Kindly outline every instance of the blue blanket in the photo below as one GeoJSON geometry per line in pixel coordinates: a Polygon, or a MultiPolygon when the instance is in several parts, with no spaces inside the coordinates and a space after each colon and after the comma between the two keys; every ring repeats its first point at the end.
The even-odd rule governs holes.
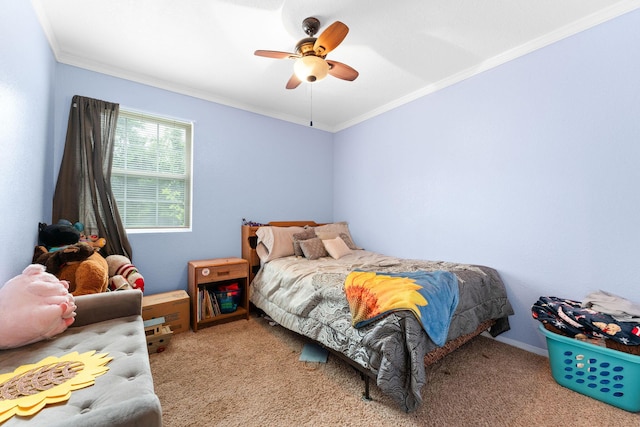
{"type": "Polygon", "coordinates": [[[364,326],[390,313],[400,310],[409,310],[413,312],[425,331],[436,345],[441,346],[445,344],[452,316],[458,304],[459,294],[457,277],[453,273],[444,271],[437,271],[429,272],[425,271],[394,273],[381,273],[356,271],[349,273],[345,281],[345,290],[351,313],[353,326],[357,328],[364,326]]]}

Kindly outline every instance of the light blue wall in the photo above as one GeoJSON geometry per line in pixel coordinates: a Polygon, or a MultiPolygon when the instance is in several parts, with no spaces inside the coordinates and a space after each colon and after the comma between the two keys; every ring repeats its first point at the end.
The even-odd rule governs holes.
{"type": "Polygon", "coordinates": [[[530,307],[542,294],[581,299],[591,290],[604,289],[640,302],[637,267],[640,256],[640,63],[640,14],[638,10],[336,134],[334,156],[334,217],[349,219],[356,242],[368,248],[400,256],[484,264],[496,268],[503,278],[516,311],[510,332],[503,337],[540,348],[545,346],[530,315],[530,307]]]}
{"type": "Polygon", "coordinates": [[[0,230],[0,285],[23,270],[31,260],[37,237],[37,227],[45,211],[43,195],[50,184],[52,166],[50,161],[51,149],[49,142],[51,138],[52,102],[51,91],[55,62],[48,43],[36,18],[30,2],[12,0],[3,2],[0,18],[0,216],[3,225],[0,230]]]}
{"type": "Polygon", "coordinates": [[[333,155],[332,134],[303,126],[297,125],[98,73],[58,63],[56,72],[55,91],[54,169],[57,173],[63,152],[71,99],[75,94],[119,103],[121,107],[194,122],[193,197],[193,232],[129,234],[133,249],[133,261],[145,278],[145,292],[150,294],[177,289],[187,289],[187,264],[189,260],[241,255],[240,230],[242,218],[258,221],[301,219],[332,220],[332,170],[333,155]]]}
{"type": "Polygon", "coordinates": [[[590,290],[604,288],[636,301],[640,300],[634,269],[640,254],[640,228],[636,226],[640,203],[638,194],[640,147],[640,57],[636,54],[640,41],[640,12],[636,11],[334,135],[61,64],[56,64],[29,2],[9,0],[0,18],[0,144],[2,243],[0,278],[2,282],[21,271],[32,256],[38,221],[50,221],[51,199],[62,152],[71,97],[76,94],[118,102],[124,107],[195,121],[193,233],[131,235],[135,262],[146,277],[148,294],[186,287],[187,260],[240,254],[239,231],[241,217],[259,221],[283,219],[349,220],[356,241],[367,248],[401,256],[485,264],[496,268],[504,279],[517,313],[506,339],[522,346],[545,347],[530,316],[530,306],[541,294],[580,299],[590,290]]]}

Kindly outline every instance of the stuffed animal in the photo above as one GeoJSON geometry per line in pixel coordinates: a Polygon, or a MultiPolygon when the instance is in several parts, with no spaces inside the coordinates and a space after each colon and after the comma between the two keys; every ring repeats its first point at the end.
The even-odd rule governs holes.
{"type": "Polygon", "coordinates": [[[94,249],[86,243],[79,243],[66,246],[56,251],[50,252],[43,246],[38,246],[35,248],[32,263],[42,264],[46,267],[46,271],[54,275],[57,275],[65,264],[69,263],[82,261],[86,259],[94,253],[94,249]]]}
{"type": "Polygon", "coordinates": [[[38,244],[45,247],[49,250],[52,248],[78,243],[81,233],[70,221],[62,219],[55,224],[49,225],[45,223],[39,223],[38,244]]]}
{"type": "Polygon", "coordinates": [[[74,321],[76,307],[73,296],[68,292],[68,283],[58,280],[54,275],[45,272],[45,267],[38,264],[32,264],[25,268],[22,274],[11,279],[0,288],[0,349],[14,348],[54,337],[68,328],[74,321]]]}
{"type": "MultiPolygon", "coordinates": [[[[107,260],[109,277],[113,278],[115,276],[123,276],[132,288],[137,289],[143,292],[144,290],[144,279],[137,269],[126,256],[120,255],[110,255],[105,258],[107,260]]],[[[118,285],[115,282],[110,289],[112,290],[116,290],[118,285]]]]}
{"type": "Polygon", "coordinates": [[[120,275],[116,275],[109,278],[109,284],[108,286],[109,290],[113,291],[122,290],[128,290],[133,289],[131,285],[129,283],[124,276],[120,275]]]}
{"type": "Polygon", "coordinates": [[[61,250],[53,252],[44,252],[46,249],[40,246],[35,249],[33,262],[51,266],[57,277],[61,280],[66,280],[69,284],[69,291],[75,296],[87,294],[104,292],[108,289],[109,267],[105,258],[87,244],[82,242],[74,245],[70,245],[61,250]],[[56,255],[59,251],[60,255],[56,255]]]}
{"type": "Polygon", "coordinates": [[[80,232],[80,236],[79,241],[87,243],[95,249],[100,249],[106,245],[106,239],[98,237],[98,235],[91,235],[87,236],[84,231],[84,225],[80,222],[76,222],[73,227],[77,228],[80,232]]]}
{"type": "Polygon", "coordinates": [[[79,241],[79,242],[83,242],[86,243],[91,246],[95,249],[98,250],[100,249],[106,245],[106,239],[104,238],[100,238],[96,235],[91,235],[87,237],[87,236],[82,235],[79,241]]]}
{"type": "Polygon", "coordinates": [[[80,242],[85,242],[98,251],[106,245],[106,239],[102,238],[97,235],[86,235],[84,224],[80,222],[73,223],[64,219],[60,219],[57,224],[48,225],[45,223],[39,223],[39,227],[38,244],[45,247],[50,253],[64,248],[68,245],[71,245],[80,242]]]}

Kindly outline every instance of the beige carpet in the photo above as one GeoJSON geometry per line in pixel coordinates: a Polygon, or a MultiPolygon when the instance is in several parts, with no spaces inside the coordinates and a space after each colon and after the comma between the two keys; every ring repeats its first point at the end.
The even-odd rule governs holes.
{"type": "Polygon", "coordinates": [[[424,403],[416,413],[403,413],[372,384],[371,391],[372,401],[361,400],[364,383],[351,367],[331,356],[327,364],[308,364],[298,360],[304,339],[278,326],[270,326],[263,318],[251,318],[174,336],[165,352],[150,357],[156,392],[162,401],[164,426],[445,426],[640,426],[640,414],[633,414],[558,386],[551,376],[547,359],[484,337],[479,337],[428,369],[428,383],[423,390],[424,403]]]}

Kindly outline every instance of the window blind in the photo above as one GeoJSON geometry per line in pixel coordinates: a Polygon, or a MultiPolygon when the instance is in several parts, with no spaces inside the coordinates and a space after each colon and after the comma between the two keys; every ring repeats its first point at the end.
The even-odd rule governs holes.
{"type": "Polygon", "coordinates": [[[118,118],[111,174],[111,185],[123,223],[127,229],[190,228],[191,192],[191,146],[192,124],[148,115],[121,110],[118,118]]]}

